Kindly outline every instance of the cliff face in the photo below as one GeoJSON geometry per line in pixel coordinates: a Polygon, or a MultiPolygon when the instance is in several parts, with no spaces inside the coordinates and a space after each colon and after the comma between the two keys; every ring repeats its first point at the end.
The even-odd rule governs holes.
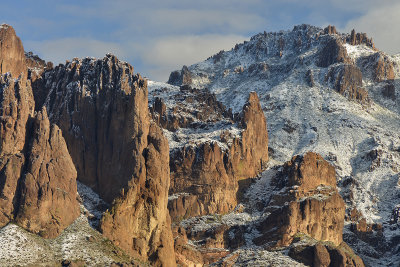
{"type": "Polygon", "coordinates": [[[79,206],[77,201],[76,172],[60,130],[54,125],[50,125],[45,109],[37,114],[33,114],[34,102],[30,82],[22,79],[14,80],[9,73],[1,77],[0,85],[1,95],[1,130],[0,139],[1,143],[0,164],[1,204],[0,225],[4,227],[8,222],[13,221],[30,231],[46,237],[55,237],[79,215],[79,206]]]}
{"type": "Polygon", "coordinates": [[[258,230],[263,234],[253,240],[258,245],[266,244],[280,247],[290,245],[289,256],[310,266],[364,266],[363,262],[343,240],[343,233],[345,213],[345,203],[336,188],[336,175],[334,167],[317,154],[313,152],[309,152],[302,156],[294,156],[291,161],[284,164],[282,171],[274,180],[278,187],[283,186],[281,191],[272,196],[265,210],[271,214],[259,224],[258,230]]]}
{"type": "Polygon", "coordinates": [[[139,74],[133,75],[133,67],[111,55],[107,55],[103,60],[85,59],[81,60],[75,59],[65,65],[61,65],[46,73],[44,83],[49,93],[45,103],[49,110],[51,120],[63,130],[66,141],[78,173],[78,179],[95,190],[104,199],[112,204],[110,209],[104,214],[100,228],[104,235],[130,254],[145,261],[149,260],[158,265],[173,266],[175,262],[171,230],[167,208],[167,202],[169,183],[169,153],[168,142],[158,127],[149,121],[147,82],[139,74]]]}
{"type": "Polygon", "coordinates": [[[16,78],[22,75],[23,78],[27,78],[27,69],[25,59],[25,54],[23,46],[21,40],[17,37],[14,29],[10,26],[6,24],[1,24],[0,27],[0,73],[5,73],[9,72],[16,78]]]}
{"type": "Polygon", "coordinates": [[[77,218],[80,213],[79,205],[77,199],[76,171],[60,129],[54,124],[50,125],[45,107],[33,118],[31,129],[32,134],[28,145],[27,160],[25,167],[25,173],[22,182],[20,191],[21,197],[17,215],[15,219],[17,223],[32,232],[37,233],[46,238],[53,238],[59,235],[63,229],[69,225],[77,218]]]}
{"type": "Polygon", "coordinates": [[[171,154],[171,185],[170,194],[177,194],[170,199],[168,206],[173,219],[180,219],[195,216],[216,213],[225,213],[233,209],[238,203],[237,195],[239,187],[238,181],[243,179],[252,178],[262,171],[268,159],[268,138],[266,120],[256,93],[251,93],[241,113],[237,115],[236,121],[242,132],[237,136],[232,136],[228,130],[222,131],[219,142],[207,142],[199,143],[195,146],[189,145],[175,149],[171,154]]]}
{"type": "Polygon", "coordinates": [[[293,237],[298,233],[304,233],[318,240],[333,242],[336,246],[342,242],[342,235],[344,223],[345,207],[344,202],[336,188],[336,180],[334,167],[325,161],[320,155],[310,152],[302,156],[294,156],[291,161],[286,163],[283,168],[280,179],[286,179],[287,190],[283,193],[274,195],[266,210],[272,213],[260,226],[260,230],[265,234],[255,240],[259,245],[269,239],[276,241],[276,246],[287,246],[293,241],[293,237]]]}

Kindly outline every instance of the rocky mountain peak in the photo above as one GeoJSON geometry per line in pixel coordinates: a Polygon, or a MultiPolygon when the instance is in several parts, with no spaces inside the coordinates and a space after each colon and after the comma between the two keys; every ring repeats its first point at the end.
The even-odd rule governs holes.
{"type": "Polygon", "coordinates": [[[27,77],[27,68],[26,66],[24,49],[20,38],[16,35],[15,30],[11,26],[3,23],[0,27],[0,73],[3,74],[9,72],[16,78],[22,75],[23,79],[27,77]]]}

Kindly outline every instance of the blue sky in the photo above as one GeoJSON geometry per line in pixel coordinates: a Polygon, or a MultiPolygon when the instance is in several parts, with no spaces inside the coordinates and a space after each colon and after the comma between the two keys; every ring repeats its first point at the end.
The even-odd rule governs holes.
{"type": "Polygon", "coordinates": [[[32,51],[46,60],[56,63],[63,63],[68,59],[88,56],[103,57],[108,51],[133,65],[136,71],[154,80],[166,81],[171,70],[203,60],[222,49],[226,50],[260,32],[292,29],[294,25],[305,23],[323,27],[329,24],[335,25],[340,31],[350,31],[353,27],[358,31],[366,32],[373,37],[377,47],[389,53],[400,53],[400,3],[396,0],[264,0],[204,0],[200,1],[154,0],[141,1],[131,0],[79,0],[37,0],[33,1],[23,0],[3,2],[0,12],[2,22],[12,25],[23,42],[26,51],[32,51]]]}

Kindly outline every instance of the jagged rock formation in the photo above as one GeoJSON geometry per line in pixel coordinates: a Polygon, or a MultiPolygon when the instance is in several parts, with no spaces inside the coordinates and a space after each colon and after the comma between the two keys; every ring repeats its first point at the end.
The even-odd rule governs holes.
{"type": "Polygon", "coordinates": [[[313,74],[311,70],[308,70],[306,73],[305,77],[306,83],[307,83],[309,87],[311,87],[315,86],[315,84],[313,74]]]}
{"type": "Polygon", "coordinates": [[[347,52],[340,39],[333,38],[329,38],[326,43],[321,50],[319,55],[319,59],[317,63],[318,66],[324,68],[329,66],[335,63],[350,63],[351,61],[347,54],[347,52]]]}
{"type": "Polygon", "coordinates": [[[292,247],[289,252],[289,256],[304,264],[308,266],[336,266],[359,267],[364,267],[364,264],[361,258],[354,254],[353,250],[345,243],[342,243],[338,246],[333,246],[332,244],[325,242],[318,242],[312,245],[302,245],[297,244],[292,247]]]}
{"type": "Polygon", "coordinates": [[[337,34],[336,27],[332,25],[328,25],[324,30],[324,34],[329,34],[329,35],[333,34],[337,34]]]}
{"type": "Polygon", "coordinates": [[[335,90],[341,94],[349,99],[357,101],[365,105],[369,105],[370,99],[368,93],[362,86],[362,74],[361,70],[357,67],[351,64],[345,64],[343,65],[335,66],[330,68],[328,73],[325,79],[332,83],[335,90]]]}
{"type": "Polygon", "coordinates": [[[74,221],[80,213],[80,211],[77,199],[76,171],[60,129],[54,124],[50,125],[45,107],[37,113],[32,123],[32,135],[27,138],[31,140],[28,145],[27,158],[23,180],[21,181],[20,202],[17,215],[15,221],[20,225],[32,232],[37,233],[46,238],[53,238],[59,235],[61,231],[74,221]]]}
{"type": "Polygon", "coordinates": [[[15,30],[10,26],[6,24],[1,24],[0,27],[0,73],[3,74],[9,72],[16,78],[22,75],[25,79],[27,76],[27,68],[26,66],[24,49],[21,40],[16,35],[15,30]]]}
{"type": "Polygon", "coordinates": [[[163,99],[159,97],[155,97],[153,104],[150,108],[151,113],[154,121],[163,128],[174,132],[181,128],[192,128],[201,127],[199,121],[208,123],[217,122],[223,119],[232,119],[233,117],[230,110],[227,111],[225,107],[221,102],[217,101],[215,94],[210,93],[208,90],[199,90],[195,88],[191,88],[190,86],[181,86],[178,94],[173,97],[175,102],[180,102],[173,107],[167,107],[163,99]],[[193,105],[195,102],[196,110],[194,110],[188,105],[193,105]]]}
{"type": "Polygon", "coordinates": [[[131,186],[127,189],[122,191],[122,195],[114,200],[113,204],[110,210],[105,213],[102,219],[100,228],[103,234],[111,239],[114,243],[135,256],[144,259],[149,259],[156,266],[175,266],[175,260],[172,241],[171,223],[166,205],[168,199],[169,177],[169,150],[168,143],[162,132],[155,124],[151,124],[149,128],[149,132],[147,136],[148,144],[143,152],[144,156],[142,166],[146,173],[140,171],[135,176],[131,186]]]}
{"type": "Polygon", "coordinates": [[[362,261],[343,240],[342,236],[345,216],[345,205],[336,188],[336,177],[335,168],[316,153],[309,152],[302,156],[296,156],[284,165],[282,170],[275,182],[278,186],[286,186],[287,190],[282,190],[271,198],[266,210],[271,213],[260,225],[259,230],[264,234],[253,240],[257,244],[267,244],[275,246],[290,246],[289,256],[310,266],[364,266],[362,261]]]}
{"type": "Polygon", "coordinates": [[[44,237],[55,237],[79,215],[79,207],[76,197],[77,193],[76,182],[76,172],[60,130],[54,125],[50,126],[45,109],[34,116],[34,102],[30,82],[23,79],[14,80],[9,73],[1,77],[0,85],[1,95],[1,125],[0,138],[1,142],[0,163],[1,204],[0,221],[0,227],[14,221],[31,232],[37,233],[44,237]]]}
{"type": "Polygon", "coordinates": [[[216,213],[224,213],[233,209],[237,203],[237,192],[239,188],[238,180],[255,177],[263,168],[268,160],[268,139],[266,121],[256,93],[251,93],[247,102],[237,120],[239,126],[242,130],[240,136],[232,137],[228,131],[222,132],[220,138],[223,145],[217,142],[208,142],[200,143],[195,146],[189,145],[178,148],[171,152],[171,185],[170,194],[177,194],[170,199],[168,206],[171,215],[175,220],[195,216],[216,213]]]}
{"type": "Polygon", "coordinates": [[[375,49],[375,46],[372,40],[372,38],[368,38],[366,33],[356,33],[354,29],[350,32],[352,33],[346,38],[347,43],[351,44],[352,45],[357,45],[364,44],[374,49],[375,49]]]}
{"type": "Polygon", "coordinates": [[[183,66],[182,70],[180,71],[175,71],[171,73],[169,78],[168,81],[169,84],[180,86],[181,85],[190,85],[192,82],[191,74],[187,67],[188,66],[183,66]]]}
{"type": "Polygon", "coordinates": [[[273,196],[267,209],[272,214],[267,217],[265,221],[260,224],[260,231],[264,234],[254,240],[258,244],[262,244],[267,242],[274,241],[276,246],[286,246],[290,244],[297,233],[304,233],[318,240],[329,241],[338,246],[342,241],[342,235],[344,222],[345,208],[344,202],[336,188],[336,184],[335,169],[319,155],[311,152],[301,156],[296,156],[284,165],[281,175],[277,183],[283,183],[287,188],[284,192],[273,196]]]}
{"type": "Polygon", "coordinates": [[[150,260],[154,265],[175,266],[172,237],[167,208],[166,210],[169,184],[169,151],[167,141],[157,126],[149,121],[147,82],[138,74],[133,74],[133,67],[110,54],[101,60],[87,59],[75,59],[65,65],[59,65],[44,75],[43,83],[49,93],[45,103],[49,110],[49,117],[63,130],[66,141],[78,173],[78,179],[95,190],[104,199],[113,205],[104,215],[100,227],[103,234],[131,255],[145,261],[150,260]]]}
{"type": "Polygon", "coordinates": [[[393,62],[386,56],[380,53],[378,53],[374,55],[374,61],[376,62],[375,67],[375,71],[374,75],[375,81],[380,82],[386,80],[393,80],[395,79],[394,68],[393,62]]]}

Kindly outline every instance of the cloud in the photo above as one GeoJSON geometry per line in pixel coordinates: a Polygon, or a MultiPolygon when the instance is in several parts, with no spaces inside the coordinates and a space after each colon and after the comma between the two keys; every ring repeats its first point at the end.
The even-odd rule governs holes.
{"type": "Polygon", "coordinates": [[[400,18],[399,13],[400,7],[400,3],[392,3],[384,5],[383,3],[394,1],[383,1],[382,6],[369,9],[365,14],[358,18],[350,20],[346,25],[345,29],[348,33],[354,28],[358,32],[366,32],[368,36],[372,37],[377,48],[391,54],[398,53],[400,52],[400,37],[399,32],[400,18]]]}
{"type": "Polygon", "coordinates": [[[47,61],[52,61],[56,64],[65,62],[65,60],[70,60],[75,57],[81,58],[84,57],[93,57],[100,58],[104,57],[107,53],[111,53],[123,59],[126,55],[123,48],[118,43],[108,42],[85,38],[63,38],[63,39],[40,41],[28,41],[23,44],[26,51],[33,51],[47,61]]]}
{"type": "Polygon", "coordinates": [[[229,35],[208,34],[204,35],[194,35],[172,36],[167,37],[156,40],[150,45],[145,47],[143,46],[138,48],[138,52],[141,52],[141,61],[149,67],[145,70],[150,78],[156,80],[165,81],[168,79],[169,75],[172,70],[180,69],[184,65],[190,65],[205,59],[221,50],[227,50],[232,48],[237,43],[243,42],[247,37],[239,35],[229,35]]]}

